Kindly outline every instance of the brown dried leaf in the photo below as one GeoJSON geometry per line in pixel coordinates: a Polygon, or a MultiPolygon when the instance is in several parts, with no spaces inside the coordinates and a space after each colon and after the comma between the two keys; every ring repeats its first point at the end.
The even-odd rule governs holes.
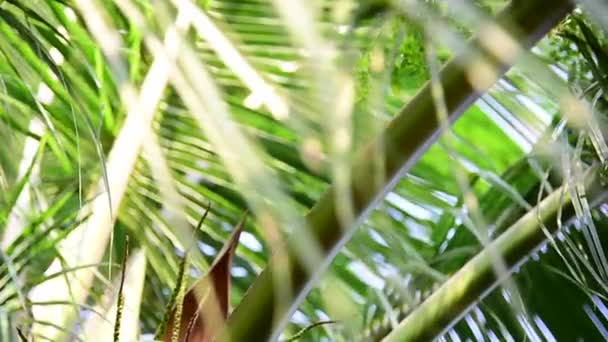
{"type": "MultiPolygon", "coordinates": [[[[210,342],[228,316],[230,288],[230,273],[232,262],[247,213],[245,213],[217,256],[208,273],[198,280],[186,294],[184,298],[179,331],[179,342],[210,342]],[[211,291],[213,287],[215,294],[211,291]]],[[[171,342],[172,335],[175,325],[175,308],[172,313],[164,334],[164,342],[171,342]]]]}

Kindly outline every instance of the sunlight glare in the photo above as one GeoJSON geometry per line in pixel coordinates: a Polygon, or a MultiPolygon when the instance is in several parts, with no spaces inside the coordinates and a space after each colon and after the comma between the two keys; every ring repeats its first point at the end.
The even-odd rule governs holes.
{"type": "Polygon", "coordinates": [[[39,86],[38,90],[36,94],[36,100],[43,104],[48,105],[50,105],[53,101],[55,96],[54,92],[44,83],[42,81],[39,85],[39,86]]]}

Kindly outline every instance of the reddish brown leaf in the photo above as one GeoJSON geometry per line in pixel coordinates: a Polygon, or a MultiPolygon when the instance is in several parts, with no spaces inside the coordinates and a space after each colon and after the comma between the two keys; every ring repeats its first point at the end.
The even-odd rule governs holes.
{"type": "MultiPolygon", "coordinates": [[[[245,213],[218,255],[207,273],[193,285],[184,297],[179,333],[179,342],[211,342],[218,329],[217,325],[226,320],[229,309],[230,279],[230,271],[234,254],[236,250],[241,232],[244,226],[247,213],[245,213]],[[209,292],[211,284],[215,293],[204,294],[209,292]]],[[[164,342],[170,342],[175,327],[175,308],[171,315],[164,334],[164,342]]]]}

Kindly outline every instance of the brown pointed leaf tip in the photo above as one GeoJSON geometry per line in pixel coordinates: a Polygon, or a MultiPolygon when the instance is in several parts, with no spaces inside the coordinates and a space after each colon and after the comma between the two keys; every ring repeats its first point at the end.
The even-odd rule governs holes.
{"type": "MultiPolygon", "coordinates": [[[[197,281],[184,297],[179,332],[179,342],[211,342],[227,318],[229,309],[230,275],[232,260],[236,250],[241,232],[245,224],[246,212],[217,256],[209,270],[202,278],[197,281]]],[[[175,319],[176,311],[174,308],[164,333],[164,342],[173,342],[172,337],[175,327],[175,319]]]]}

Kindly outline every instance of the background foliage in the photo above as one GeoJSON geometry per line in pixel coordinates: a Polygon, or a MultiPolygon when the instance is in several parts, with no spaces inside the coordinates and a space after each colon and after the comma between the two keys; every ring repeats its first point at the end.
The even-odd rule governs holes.
{"type": "MultiPolygon", "coordinates": [[[[179,278],[180,262],[186,250],[194,250],[185,280],[190,285],[207,271],[245,209],[251,210],[233,261],[230,303],[236,307],[277,248],[277,241],[295,231],[299,221],[332,183],[339,186],[355,175],[348,170],[358,151],[374,138],[444,63],[467,47],[466,41],[505,5],[506,1],[277,1],[253,0],[165,1],[5,0],[0,2],[0,137],[0,231],[2,235],[0,275],[0,341],[17,340],[17,328],[36,340],[85,339],[113,332],[120,267],[127,267],[121,340],[151,339],[179,278]],[[130,260],[123,266],[125,236],[130,236],[130,260]],[[210,213],[199,230],[193,230],[210,202],[210,213]]],[[[445,131],[372,211],[291,317],[282,339],[318,321],[338,320],[306,331],[299,340],[377,340],[385,336],[478,252],[560,186],[566,185],[573,196],[574,213],[558,217],[560,227],[512,271],[509,281],[490,289],[439,337],[443,340],[594,340],[606,338],[608,265],[604,254],[608,209],[599,196],[587,198],[583,173],[592,165],[604,165],[608,150],[604,140],[608,60],[603,24],[584,10],[608,10],[600,1],[585,1],[445,131]]],[[[497,261],[497,274],[508,275],[497,261]]]]}

